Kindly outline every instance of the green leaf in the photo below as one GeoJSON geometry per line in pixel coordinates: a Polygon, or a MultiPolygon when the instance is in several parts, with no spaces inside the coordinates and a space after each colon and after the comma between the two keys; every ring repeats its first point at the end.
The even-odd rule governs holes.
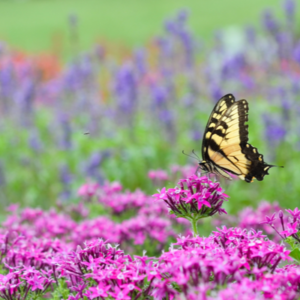
{"type": "Polygon", "coordinates": [[[66,283],[64,279],[59,279],[59,284],[55,289],[52,294],[52,299],[55,300],[67,299],[68,298],[70,294],[70,290],[68,288],[66,283]]]}
{"type": "Polygon", "coordinates": [[[287,243],[290,245],[292,250],[297,249],[298,249],[298,244],[295,243],[295,239],[292,237],[290,236],[286,238],[285,241],[287,243]]]}
{"type": "Polygon", "coordinates": [[[293,249],[295,250],[291,251],[289,255],[295,260],[299,263],[300,263],[300,250],[298,249],[293,249]]]}

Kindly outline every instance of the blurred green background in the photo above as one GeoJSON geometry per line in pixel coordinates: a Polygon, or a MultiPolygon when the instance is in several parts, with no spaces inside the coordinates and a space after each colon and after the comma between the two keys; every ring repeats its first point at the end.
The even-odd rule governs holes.
{"type": "Polygon", "coordinates": [[[144,2],[135,0],[121,1],[76,0],[2,1],[0,3],[0,94],[1,110],[0,166],[1,202],[5,205],[17,202],[23,205],[49,207],[59,201],[77,201],[76,190],[87,180],[102,182],[106,180],[118,180],[128,189],[140,188],[151,194],[164,185],[170,187],[176,185],[179,174],[153,184],[147,175],[149,170],[163,169],[170,173],[172,165],[195,164],[180,152],[184,149],[187,153],[193,149],[200,155],[202,134],[209,115],[217,99],[225,93],[233,93],[238,98],[248,98],[250,107],[250,143],[257,147],[268,163],[284,165],[284,169],[272,169],[264,181],[250,184],[241,181],[223,182],[226,191],[230,196],[229,211],[236,212],[246,205],[255,206],[261,200],[278,201],[285,207],[294,207],[298,202],[300,187],[298,183],[299,165],[299,71],[298,38],[299,12],[298,1],[292,12],[288,12],[289,1],[177,1],[173,0],[144,2]]]}
{"type": "MultiPolygon", "coordinates": [[[[260,29],[259,19],[263,9],[271,8],[276,16],[283,19],[282,1],[267,0],[263,1],[254,0],[250,1],[225,0],[217,2],[200,1],[186,1],[170,0],[162,1],[154,0],[147,3],[136,0],[121,1],[73,0],[10,1],[1,0],[0,5],[0,38],[16,48],[33,53],[41,51],[59,51],[67,58],[71,53],[69,42],[69,22],[71,16],[76,16],[78,20],[78,30],[80,50],[87,50],[97,42],[110,42],[116,46],[121,46],[131,47],[143,45],[155,36],[162,33],[162,25],[167,17],[172,15],[182,8],[186,8],[191,14],[189,24],[195,34],[208,42],[211,42],[214,31],[234,26],[239,27],[250,24],[260,29]]],[[[296,22],[299,26],[299,17],[296,22]]],[[[299,10],[297,10],[297,18],[299,15],[299,10]]]]}

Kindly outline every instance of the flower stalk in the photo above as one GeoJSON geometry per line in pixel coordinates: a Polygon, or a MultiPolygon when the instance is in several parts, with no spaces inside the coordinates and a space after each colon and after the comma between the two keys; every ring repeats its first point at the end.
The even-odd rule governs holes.
{"type": "Polygon", "coordinates": [[[191,222],[193,233],[195,238],[198,234],[197,221],[199,220],[196,219],[192,219],[191,222]]]}

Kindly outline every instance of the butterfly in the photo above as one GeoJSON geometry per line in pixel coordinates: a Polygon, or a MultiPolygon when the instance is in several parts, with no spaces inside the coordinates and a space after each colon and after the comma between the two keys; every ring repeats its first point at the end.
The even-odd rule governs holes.
{"type": "Polygon", "coordinates": [[[270,168],[274,167],[274,165],[270,165],[264,162],[263,155],[259,153],[257,149],[248,143],[248,126],[246,123],[248,120],[248,102],[243,99],[235,102],[235,97],[231,94],[227,94],[220,99],[215,106],[210,116],[204,133],[202,147],[202,156],[203,160],[199,162],[199,168],[203,171],[220,175],[231,180],[230,174],[236,175],[241,179],[251,183],[255,178],[259,181],[263,180],[264,176],[267,175],[270,168]]]}

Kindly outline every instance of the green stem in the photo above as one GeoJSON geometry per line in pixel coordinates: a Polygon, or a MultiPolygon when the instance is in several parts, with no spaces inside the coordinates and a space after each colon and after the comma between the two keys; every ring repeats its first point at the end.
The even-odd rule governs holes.
{"type": "Polygon", "coordinates": [[[192,219],[191,221],[193,233],[194,233],[194,237],[196,237],[198,235],[197,222],[199,220],[195,219],[192,219]]]}

